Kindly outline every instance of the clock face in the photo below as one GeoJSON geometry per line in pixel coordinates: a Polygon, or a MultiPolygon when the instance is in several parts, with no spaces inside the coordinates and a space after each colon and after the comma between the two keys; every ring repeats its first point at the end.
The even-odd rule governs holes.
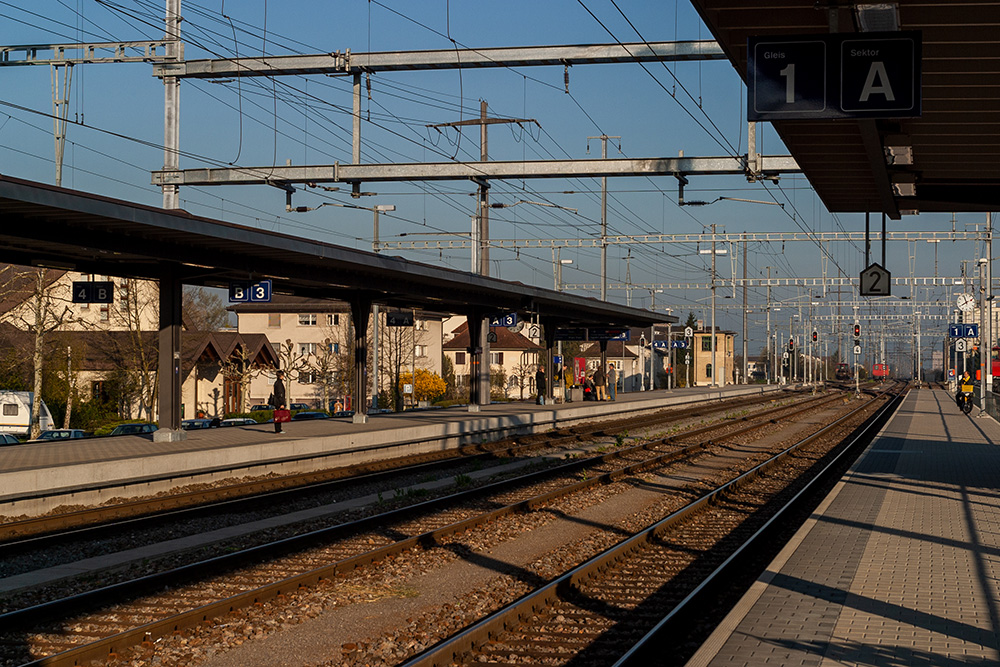
{"type": "Polygon", "coordinates": [[[965,311],[970,311],[974,309],[975,304],[973,295],[967,294],[960,294],[957,299],[957,305],[960,310],[965,311]]]}

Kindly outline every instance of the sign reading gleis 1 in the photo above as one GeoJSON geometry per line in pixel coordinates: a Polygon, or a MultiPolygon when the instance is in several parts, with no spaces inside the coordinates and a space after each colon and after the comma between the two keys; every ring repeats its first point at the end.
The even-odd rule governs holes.
{"type": "Polygon", "coordinates": [[[889,32],[885,33],[849,33],[789,36],[752,37],[748,39],[748,120],[781,120],[798,119],[918,117],[921,113],[920,75],[921,37],[920,32],[889,32]]]}

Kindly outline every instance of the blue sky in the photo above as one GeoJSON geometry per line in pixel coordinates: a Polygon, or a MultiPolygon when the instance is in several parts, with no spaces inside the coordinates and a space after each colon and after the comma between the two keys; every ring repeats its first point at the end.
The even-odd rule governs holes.
{"type": "MultiPolygon", "coordinates": [[[[425,126],[478,116],[480,99],[487,100],[492,116],[536,119],[540,126],[496,125],[489,129],[489,157],[503,160],[600,157],[600,142],[587,138],[602,134],[622,136],[609,144],[609,157],[711,156],[746,152],[745,88],[727,61],[668,65],[596,65],[571,67],[567,94],[562,67],[382,74],[371,77],[372,98],[363,100],[363,162],[412,162],[478,158],[478,128],[440,133],[425,126]]],[[[555,0],[547,2],[399,1],[184,0],[182,8],[186,57],[422,49],[708,39],[710,35],[687,1],[555,0]]],[[[350,161],[350,81],[339,77],[295,77],[236,82],[183,81],[181,96],[181,168],[218,165],[327,164],[350,161]]],[[[163,88],[146,63],[75,66],[69,118],[82,123],[69,128],[62,185],[154,205],[162,200],[148,173],[162,166],[163,88]]],[[[609,231],[614,234],[698,233],[714,223],[725,232],[862,231],[864,215],[830,215],[802,177],[784,177],[779,186],[752,184],[734,177],[692,177],[686,199],[713,200],[720,196],[783,202],[783,207],[725,201],[702,207],[678,207],[675,179],[609,178],[609,231]]],[[[163,0],[42,0],[32,3],[0,2],[0,44],[17,44],[160,39],[163,34],[163,0]]],[[[372,247],[371,212],[327,206],[308,213],[286,213],[284,192],[264,186],[182,188],[182,207],[196,214],[365,249],[372,247]]],[[[491,234],[494,238],[593,238],[600,233],[600,181],[595,179],[495,182],[491,201],[507,204],[523,198],[578,209],[578,213],[527,205],[492,211],[491,234]]],[[[48,67],[4,67],[0,111],[0,173],[53,183],[51,75],[48,67]]],[[[380,184],[377,196],[356,200],[342,194],[299,190],[294,205],[315,207],[324,202],[396,205],[396,212],[381,216],[381,237],[388,242],[406,235],[468,232],[475,210],[474,185],[460,181],[422,185],[380,184]]],[[[694,246],[611,246],[608,280],[638,284],[706,281],[708,261],[694,246]]],[[[747,275],[809,276],[821,276],[820,249],[809,243],[751,246],[747,275]]],[[[493,251],[493,275],[551,288],[553,281],[551,251],[493,251]]],[[[934,246],[898,243],[889,248],[887,265],[894,275],[933,275],[934,246]]],[[[598,250],[566,250],[561,258],[574,260],[562,273],[565,283],[596,283],[599,279],[598,250]]],[[[969,243],[943,243],[938,246],[939,273],[957,275],[959,261],[982,253],[969,243]]],[[[856,276],[863,267],[862,252],[854,245],[831,246],[830,272],[856,276]]],[[[412,259],[468,269],[468,251],[389,251],[412,259]]],[[[657,305],[680,305],[679,316],[704,308],[706,292],[688,291],[656,294],[657,305]]],[[[890,223],[890,229],[942,230],[953,226],[949,215],[921,215],[890,223]]],[[[766,123],[761,132],[765,154],[786,152],[766,123]]],[[[720,311],[719,325],[739,330],[741,316],[720,311]]],[[[632,292],[632,305],[649,306],[650,292],[642,288],[632,292]]],[[[776,300],[797,297],[796,288],[782,288],[771,295],[776,300]]],[[[983,216],[962,215],[957,229],[982,222],[983,216]]],[[[720,258],[718,272],[730,275],[729,258],[720,258]]],[[[610,291],[610,300],[625,302],[624,291],[610,291]]],[[[750,301],[762,302],[764,290],[753,290],[750,301]]],[[[944,300],[944,290],[926,294],[944,300]]],[[[760,349],[758,333],[750,352],[760,349]]]]}

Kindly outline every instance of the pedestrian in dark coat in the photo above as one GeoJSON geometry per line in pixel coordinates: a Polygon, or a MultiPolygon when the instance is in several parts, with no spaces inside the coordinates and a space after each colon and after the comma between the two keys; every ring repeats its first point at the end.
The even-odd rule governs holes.
{"type": "MultiPolygon", "coordinates": [[[[272,388],[271,403],[275,409],[285,409],[286,405],[286,391],[283,381],[284,375],[283,371],[278,370],[276,374],[276,380],[272,388]]],[[[283,433],[282,424],[276,420],[274,422],[274,429],[275,433],[283,433]]]]}
{"type": "Polygon", "coordinates": [[[535,374],[536,396],[536,404],[540,405],[544,405],[544,398],[546,387],[545,374],[543,366],[539,366],[535,374]]]}
{"type": "Polygon", "coordinates": [[[602,367],[599,365],[593,374],[593,380],[596,391],[596,400],[601,401],[607,400],[606,387],[606,376],[602,367]]]}

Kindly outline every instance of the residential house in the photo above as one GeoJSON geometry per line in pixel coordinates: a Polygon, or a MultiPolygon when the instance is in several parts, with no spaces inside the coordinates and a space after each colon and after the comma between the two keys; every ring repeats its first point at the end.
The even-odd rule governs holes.
{"type": "MultiPolygon", "coordinates": [[[[315,408],[327,409],[335,400],[345,407],[353,407],[353,388],[354,360],[353,351],[354,337],[349,304],[338,300],[274,295],[271,302],[238,304],[229,308],[237,314],[239,333],[266,335],[279,359],[279,367],[286,372],[286,392],[289,403],[300,402],[315,408]]],[[[379,392],[388,392],[397,369],[408,373],[413,367],[429,370],[439,375],[442,371],[441,318],[438,314],[414,312],[413,325],[408,327],[387,327],[384,308],[379,310],[379,392]]],[[[256,375],[250,382],[249,399],[252,403],[266,403],[275,379],[274,368],[256,375]]],[[[369,330],[369,354],[373,355],[377,343],[369,330]]]]}
{"type": "MultiPolygon", "coordinates": [[[[535,373],[542,360],[545,348],[522,334],[503,327],[491,327],[489,331],[497,337],[489,346],[491,377],[502,376],[502,392],[505,398],[524,400],[536,395],[535,373]]],[[[456,317],[446,322],[446,327],[453,327],[442,347],[444,353],[452,362],[454,368],[456,388],[459,392],[468,393],[471,362],[467,349],[471,346],[468,324],[464,317],[456,317]]]]}

